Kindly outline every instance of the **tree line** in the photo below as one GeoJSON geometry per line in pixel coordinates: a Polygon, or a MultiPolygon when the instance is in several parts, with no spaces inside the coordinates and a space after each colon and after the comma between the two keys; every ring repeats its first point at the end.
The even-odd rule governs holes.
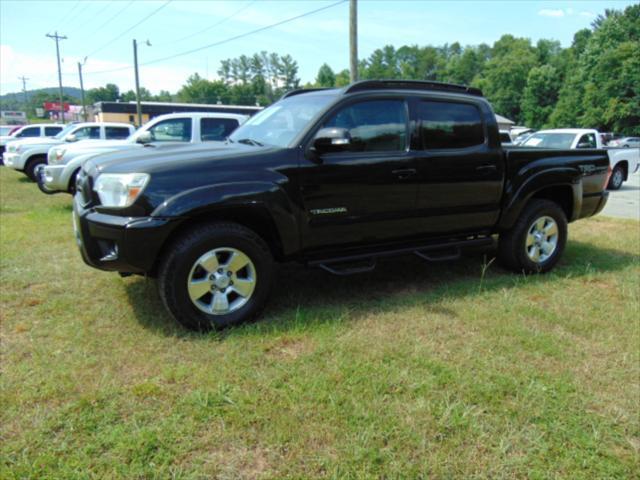
{"type": "MultiPolygon", "coordinates": [[[[570,46],[564,49],[558,41],[542,39],[533,44],[530,39],[504,35],[492,45],[461,46],[458,42],[441,46],[404,45],[398,48],[388,45],[376,50],[367,58],[359,62],[359,78],[364,79],[398,79],[440,81],[479,87],[499,114],[535,129],[547,127],[589,127],[626,134],[640,135],[640,3],[627,7],[624,11],[607,10],[592,22],[591,28],[577,31],[570,46]]],[[[250,56],[243,55],[221,61],[216,80],[209,80],[194,72],[175,95],[165,90],[154,96],[145,88],[141,89],[141,100],[168,101],[210,104],[269,105],[289,90],[300,87],[298,63],[290,56],[262,51],[250,56]]],[[[304,87],[339,87],[349,84],[349,70],[334,71],[328,64],[320,67],[314,82],[307,83],[304,87]]],[[[87,102],[135,100],[135,91],[120,92],[116,84],[87,90],[87,102]]],[[[32,106],[45,100],[58,100],[53,93],[50,99],[42,95],[32,99],[32,106]]]]}

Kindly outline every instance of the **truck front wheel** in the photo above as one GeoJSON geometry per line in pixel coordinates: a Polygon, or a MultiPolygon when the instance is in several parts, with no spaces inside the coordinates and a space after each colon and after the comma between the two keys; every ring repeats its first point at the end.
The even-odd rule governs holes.
{"type": "Polygon", "coordinates": [[[213,223],[198,226],[181,237],[171,245],[159,268],[158,283],[159,293],[166,307],[176,320],[189,329],[202,331],[234,325],[255,317],[264,306],[271,286],[274,267],[271,253],[266,243],[255,233],[242,225],[231,223],[213,223]]]}
{"type": "Polygon", "coordinates": [[[523,211],[520,218],[512,228],[499,236],[498,251],[498,258],[504,266],[513,271],[531,273],[543,273],[552,269],[560,258],[565,248],[567,237],[567,218],[562,208],[557,204],[551,201],[542,199],[535,199],[528,204],[523,211]]]}

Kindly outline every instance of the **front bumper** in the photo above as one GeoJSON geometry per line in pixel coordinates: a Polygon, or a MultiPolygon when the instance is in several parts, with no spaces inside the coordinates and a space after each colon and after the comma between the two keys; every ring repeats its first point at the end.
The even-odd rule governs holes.
{"type": "Polygon", "coordinates": [[[13,152],[5,152],[3,155],[3,161],[5,166],[18,170],[23,170],[23,165],[20,161],[20,154],[13,152]]]}
{"type": "Polygon", "coordinates": [[[68,185],[69,179],[65,174],[65,165],[47,165],[42,168],[42,172],[38,176],[38,182],[48,190],[54,192],[68,192],[69,183],[68,185]]]}
{"type": "Polygon", "coordinates": [[[83,208],[79,194],[74,196],[73,214],[73,224],[76,241],[82,257],[86,264],[92,267],[108,271],[116,271],[124,273],[147,273],[152,271],[163,244],[178,223],[179,219],[173,218],[137,217],[124,217],[97,212],[92,208],[83,208]]]}

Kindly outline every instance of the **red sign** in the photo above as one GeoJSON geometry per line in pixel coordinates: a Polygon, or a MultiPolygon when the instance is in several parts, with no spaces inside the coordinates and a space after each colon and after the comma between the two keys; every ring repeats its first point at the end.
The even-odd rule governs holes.
{"type": "MultiPolygon", "coordinates": [[[[60,111],[60,103],[58,102],[44,102],[43,106],[45,111],[60,111]]],[[[63,103],[63,108],[65,112],[69,112],[70,105],[67,101],[63,103]]]]}

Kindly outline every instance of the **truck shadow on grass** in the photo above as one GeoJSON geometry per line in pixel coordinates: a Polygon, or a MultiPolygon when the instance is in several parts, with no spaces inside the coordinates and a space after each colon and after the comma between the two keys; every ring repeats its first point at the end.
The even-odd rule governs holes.
{"type": "Polygon", "coordinates": [[[520,275],[505,271],[494,261],[495,249],[491,248],[467,252],[457,261],[428,263],[411,256],[384,259],[378,262],[376,270],[370,273],[344,277],[334,276],[320,270],[307,268],[294,264],[286,264],[279,267],[270,298],[264,312],[256,321],[207,335],[189,332],[176,324],[166,311],[157,294],[155,282],[137,278],[127,279],[125,289],[138,322],[146,328],[167,336],[191,337],[195,340],[222,340],[230,335],[270,335],[297,329],[308,329],[332,323],[347,321],[374,313],[381,313],[402,307],[433,305],[438,310],[440,298],[454,299],[507,288],[523,289],[534,284],[606,272],[618,271],[640,262],[640,256],[616,250],[596,247],[588,243],[570,241],[560,263],[553,272],[545,275],[520,275]],[[349,312],[349,320],[345,320],[345,312],[349,312]]]}

